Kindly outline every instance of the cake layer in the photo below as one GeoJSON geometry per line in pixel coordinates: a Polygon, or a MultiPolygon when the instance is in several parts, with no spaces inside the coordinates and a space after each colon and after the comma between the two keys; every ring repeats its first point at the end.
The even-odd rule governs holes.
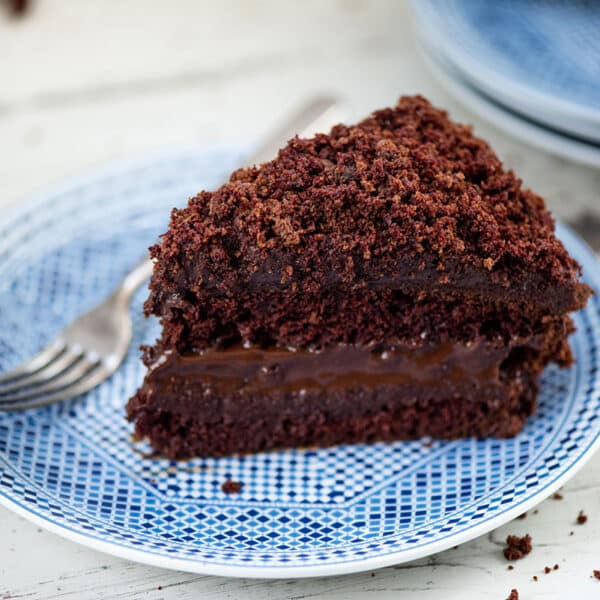
{"type": "Polygon", "coordinates": [[[513,381],[468,388],[451,384],[431,387],[385,385],[323,391],[312,390],[301,397],[297,392],[254,396],[245,403],[234,397],[222,396],[218,402],[230,405],[232,411],[246,415],[255,400],[271,408],[269,414],[251,411],[255,418],[242,420],[223,418],[218,421],[204,419],[192,408],[203,403],[191,393],[187,397],[190,407],[186,414],[169,411],[167,402],[153,402],[153,392],[144,388],[129,402],[128,417],[136,420],[135,431],[138,438],[147,438],[158,454],[174,459],[196,456],[221,456],[233,453],[248,453],[283,447],[316,446],[383,440],[408,440],[426,436],[449,439],[470,436],[511,436],[518,433],[535,408],[536,387],[527,374],[513,381]]]}
{"type": "Polygon", "coordinates": [[[210,445],[225,431],[261,431],[260,448],[301,444],[321,444],[329,435],[333,441],[367,440],[371,434],[380,439],[391,439],[399,433],[405,438],[425,434],[444,437],[515,433],[533,407],[536,380],[549,360],[567,362],[570,356],[563,335],[550,327],[545,333],[526,339],[515,339],[509,344],[480,340],[470,344],[450,343],[390,346],[386,348],[339,345],[320,351],[232,347],[224,350],[209,350],[189,356],[166,353],[150,369],[141,388],[128,404],[128,417],[136,422],[136,435],[149,437],[154,448],[173,456],[187,455],[182,447],[175,451],[173,444],[190,444],[190,455],[200,449],[208,455],[231,451],[255,451],[257,441],[237,439],[235,449],[210,445]],[[446,419],[447,415],[455,410],[464,410],[459,424],[446,419]],[[361,433],[355,429],[359,423],[367,423],[372,416],[377,424],[361,433]],[[321,427],[310,437],[310,429],[301,434],[304,423],[319,423],[321,427]],[[421,423],[414,415],[415,411],[428,414],[421,423]],[[287,441],[282,437],[287,428],[295,431],[287,441]],[[170,451],[164,448],[170,434],[173,438],[170,451]],[[490,414],[504,422],[483,419],[490,414]],[[342,438],[345,426],[351,432],[348,437],[342,438]],[[427,431],[420,426],[426,423],[434,429],[427,431]]]}
{"type": "Polygon", "coordinates": [[[590,290],[578,280],[579,268],[554,234],[554,223],[541,198],[523,187],[511,171],[507,171],[486,143],[472,135],[470,128],[453,123],[421,97],[402,98],[395,108],[379,111],[353,127],[337,126],[327,135],[291,140],[276,159],[257,168],[238,170],[227,184],[213,192],[203,192],[191,199],[187,208],[173,211],[169,230],[151,252],[156,261],[146,312],[160,316],[183,341],[188,333],[184,323],[205,319],[203,312],[215,298],[234,298],[241,294],[278,290],[291,297],[296,291],[318,299],[340,290],[347,294],[370,289],[399,290],[406,294],[458,295],[483,302],[526,303],[530,314],[569,312],[583,305],[590,290]]]}
{"type": "Polygon", "coordinates": [[[262,346],[283,346],[321,348],[338,343],[364,345],[387,344],[392,340],[471,341],[481,337],[489,340],[525,338],[545,330],[552,323],[566,335],[571,331],[568,317],[533,311],[526,301],[510,303],[424,292],[411,294],[396,290],[355,290],[333,289],[325,293],[298,290],[294,293],[284,290],[245,291],[226,296],[205,298],[199,304],[173,301],[167,302],[168,314],[164,316],[160,350],[174,349],[183,354],[215,346],[219,347],[238,342],[262,346]]]}

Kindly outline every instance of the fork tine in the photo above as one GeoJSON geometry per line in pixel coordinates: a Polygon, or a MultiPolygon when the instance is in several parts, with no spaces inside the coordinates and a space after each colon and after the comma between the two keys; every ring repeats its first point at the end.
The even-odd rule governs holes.
{"type": "Polygon", "coordinates": [[[33,374],[47,365],[57,358],[65,350],[65,343],[61,338],[57,338],[31,359],[23,363],[14,369],[0,376],[0,384],[24,377],[29,376],[33,374]]]}
{"type": "Polygon", "coordinates": [[[46,383],[53,379],[74,365],[82,356],[82,352],[76,353],[66,350],[53,360],[46,365],[29,375],[22,376],[12,383],[4,384],[0,383],[0,400],[8,393],[12,393],[46,383]]]}
{"type": "Polygon", "coordinates": [[[87,372],[99,365],[99,360],[91,360],[84,355],[75,365],[57,377],[45,384],[22,392],[20,391],[0,397],[0,406],[8,406],[12,403],[44,395],[61,390],[75,384],[87,374],[87,372]]]}
{"type": "Polygon", "coordinates": [[[26,410],[41,407],[81,395],[86,392],[95,387],[111,375],[111,371],[107,369],[100,363],[92,369],[81,379],[73,385],[61,390],[48,394],[15,401],[9,404],[0,401],[0,412],[13,412],[26,410]]]}

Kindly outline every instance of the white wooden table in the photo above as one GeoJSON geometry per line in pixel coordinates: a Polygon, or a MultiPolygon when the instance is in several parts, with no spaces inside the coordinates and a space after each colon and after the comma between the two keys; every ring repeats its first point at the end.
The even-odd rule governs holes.
{"type": "MultiPolygon", "coordinates": [[[[32,11],[18,22],[0,13],[0,210],[30,193],[103,162],[180,145],[256,139],[301,99],[326,90],[345,95],[357,119],[374,108],[392,104],[401,93],[421,93],[448,109],[455,118],[471,122],[528,184],[543,195],[558,216],[573,217],[587,208],[600,211],[600,173],[548,156],[509,139],[453,102],[430,77],[416,51],[406,4],[398,0],[279,1],[231,0],[215,2],[147,0],[100,1],[39,0],[32,11]]],[[[535,513],[461,547],[417,562],[370,573],[323,579],[278,581],[235,580],[173,572],[138,565],[88,550],[41,530],[0,508],[0,599],[27,598],[235,598],[266,599],[303,598],[504,599],[515,586],[523,598],[600,598],[600,581],[591,578],[592,569],[600,569],[600,459],[598,455],[565,487],[563,500],[546,500],[535,513]],[[502,555],[502,542],[508,533],[529,533],[533,536],[534,551],[510,572],[502,555]],[[574,524],[580,508],[589,514],[587,525],[574,524]],[[560,569],[547,575],[542,570],[557,563],[560,569]]]]}

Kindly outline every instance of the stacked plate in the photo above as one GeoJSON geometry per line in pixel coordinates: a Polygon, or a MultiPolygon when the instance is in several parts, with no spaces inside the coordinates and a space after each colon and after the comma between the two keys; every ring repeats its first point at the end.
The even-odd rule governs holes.
{"type": "Polygon", "coordinates": [[[600,2],[578,0],[505,0],[498,2],[483,0],[413,0],[412,4],[415,21],[426,59],[434,74],[449,91],[481,116],[522,140],[556,154],[593,166],[600,166],[600,2]]]}

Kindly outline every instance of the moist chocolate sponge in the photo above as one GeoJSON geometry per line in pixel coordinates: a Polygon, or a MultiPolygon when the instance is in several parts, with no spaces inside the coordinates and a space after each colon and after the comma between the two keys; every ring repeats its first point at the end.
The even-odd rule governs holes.
{"type": "MultiPolygon", "coordinates": [[[[554,234],[554,222],[539,196],[521,187],[521,181],[504,168],[487,143],[473,135],[469,127],[451,122],[445,113],[418,97],[402,97],[395,108],[381,110],[354,126],[337,125],[331,132],[306,139],[293,138],[274,160],[261,166],[235,171],[227,184],[212,192],[202,192],[190,200],[187,208],[173,210],[169,229],[150,251],[157,263],[145,312],[163,317],[167,345],[203,347],[232,334],[243,338],[257,313],[247,294],[265,293],[265,312],[278,315],[297,312],[304,320],[307,304],[313,305],[313,319],[319,319],[319,307],[332,293],[356,295],[357,290],[396,290],[412,296],[434,291],[437,297],[459,294],[467,298],[499,300],[507,304],[527,302],[529,316],[578,309],[589,292],[578,280],[579,268],[554,234]],[[208,314],[216,298],[227,306],[228,324],[208,314]],[[272,302],[275,290],[293,304],[272,302]]],[[[323,328],[302,338],[301,343],[319,343],[323,328]]],[[[274,342],[287,345],[284,328],[274,342]]]]}

